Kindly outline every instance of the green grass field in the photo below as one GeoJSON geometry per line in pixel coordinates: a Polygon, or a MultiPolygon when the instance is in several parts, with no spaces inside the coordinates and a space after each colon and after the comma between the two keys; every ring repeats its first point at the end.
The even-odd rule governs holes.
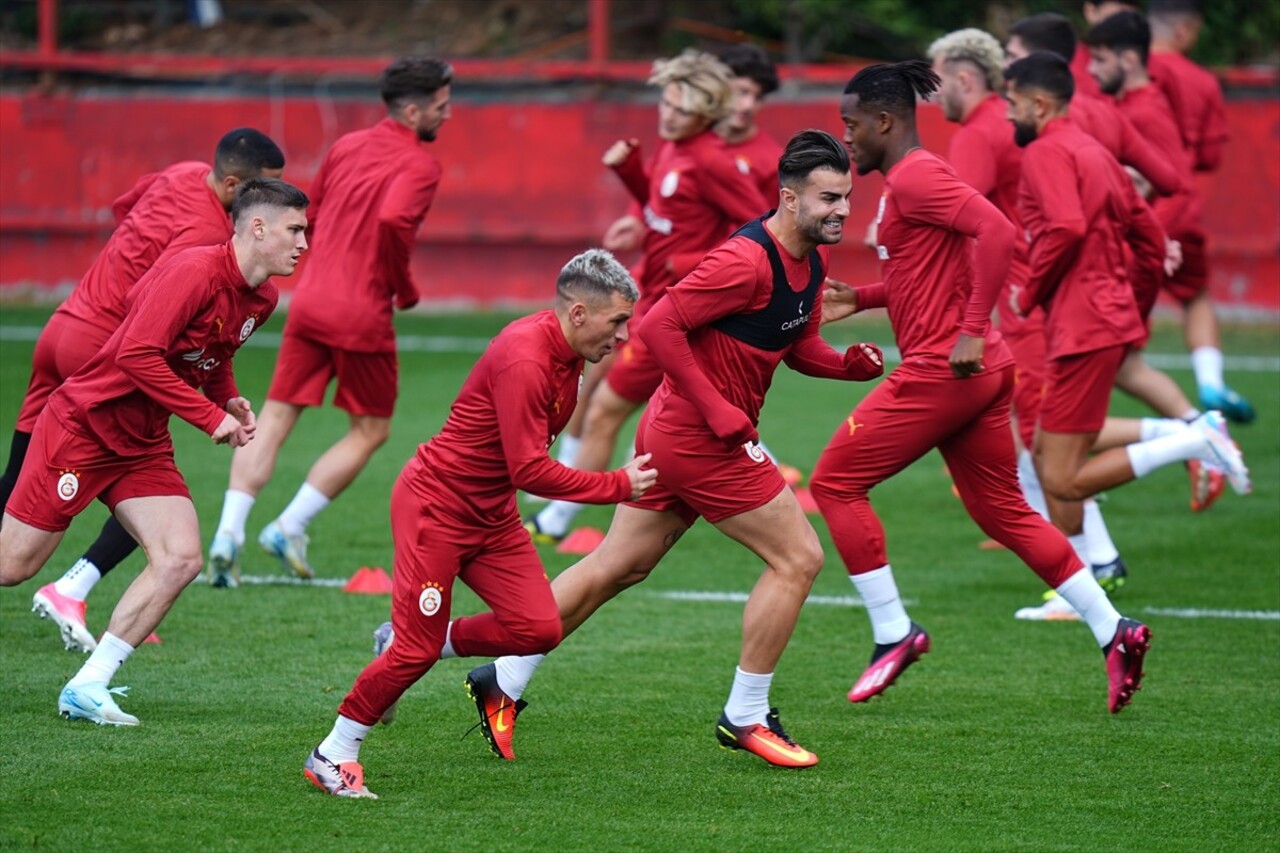
{"type": "MultiPolygon", "coordinates": [[[[742,604],[663,597],[677,591],[746,593],[762,568],[752,556],[705,524],[696,526],[648,581],[603,610],[548,660],[526,697],[514,764],[498,761],[471,727],[475,713],[461,686],[472,661],[444,660],[404,697],[396,724],[373,732],[361,756],[378,802],[326,798],[302,779],[301,762],[332,725],[335,707],[370,654],[370,631],[387,616],[389,599],[318,587],[260,586],[224,591],[193,583],[159,629],[163,645],[141,647],[116,678],[133,689],[123,706],[143,720],[137,729],[105,729],[58,719],[55,697],[82,659],[63,650],[53,627],[28,613],[34,589],[56,578],[94,537],[106,512],[97,505],[77,522],[45,571],[20,587],[0,591],[0,711],[9,734],[0,755],[0,848],[160,850],[618,850],[1276,850],[1280,842],[1280,386],[1276,327],[1228,329],[1228,353],[1264,357],[1229,378],[1262,412],[1258,424],[1235,431],[1253,471],[1255,490],[1247,499],[1228,494],[1207,514],[1190,513],[1183,469],[1167,468],[1107,496],[1104,511],[1132,575],[1116,604],[1151,625],[1155,636],[1143,690],[1120,716],[1108,715],[1102,657],[1080,624],[1016,622],[1014,609],[1039,600],[1040,581],[1008,553],[978,550],[981,534],[952,496],[935,453],[875,491],[898,581],[911,613],[934,637],[934,650],[881,699],[856,707],[843,698],[872,647],[865,611],[819,600],[808,605],[774,680],[773,697],[791,734],[822,758],[812,771],[786,772],[716,746],[712,729],[728,691],[738,650],[742,604]]],[[[392,481],[417,444],[433,435],[482,342],[510,318],[495,314],[399,318],[399,329],[419,346],[402,354],[401,400],[390,441],[358,481],[312,528],[312,559],[322,577],[345,578],[361,566],[392,566],[386,506],[392,481]]],[[[785,460],[809,472],[829,435],[867,388],[800,377],[782,369],[765,408],[762,435],[785,460]]],[[[344,428],[341,412],[308,412],[250,519],[250,537],[284,506],[312,461],[344,428]]],[[[172,429],[208,542],[218,517],[231,453],[175,418],[172,429]]],[[[5,451],[31,360],[20,329],[40,326],[47,311],[6,307],[0,315],[0,435],[5,451]]],[[[93,592],[88,619],[96,632],[143,562],[137,554],[93,592]]],[[[250,347],[236,361],[242,390],[257,404],[267,388],[275,350],[250,347]]],[[[820,519],[813,517],[829,556],[814,595],[836,599],[854,594],[820,519]]],[[[832,340],[892,342],[883,324],[867,322],[834,331],[832,340]]],[[[1162,328],[1151,351],[1181,353],[1176,329],[1162,328]]],[[[248,552],[246,574],[278,574],[266,556],[248,552]]],[[[579,522],[605,528],[611,510],[593,507],[579,522]]],[[[456,612],[476,612],[479,600],[464,590],[456,612]]],[[[572,560],[544,548],[552,574],[572,560]]],[[[1116,399],[1116,411],[1141,414],[1132,401],[1116,399]]],[[[1190,371],[1171,371],[1186,388],[1190,371]]]]}

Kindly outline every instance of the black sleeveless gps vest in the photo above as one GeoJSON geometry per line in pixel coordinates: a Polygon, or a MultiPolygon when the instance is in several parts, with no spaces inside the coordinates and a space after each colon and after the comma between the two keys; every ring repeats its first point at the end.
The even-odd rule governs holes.
{"type": "Polygon", "coordinates": [[[810,279],[805,289],[800,294],[793,291],[787,279],[786,272],[776,246],[764,227],[764,221],[775,213],[770,212],[743,225],[732,235],[746,237],[762,246],[768,256],[773,276],[773,286],[769,304],[759,311],[732,315],[719,319],[709,325],[732,337],[757,348],[776,352],[793,343],[809,320],[825,277],[822,262],[816,248],[809,253],[810,279]]]}

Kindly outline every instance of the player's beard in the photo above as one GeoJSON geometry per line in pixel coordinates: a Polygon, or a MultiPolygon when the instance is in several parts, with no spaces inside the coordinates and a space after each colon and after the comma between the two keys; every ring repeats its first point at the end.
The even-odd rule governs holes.
{"type": "Polygon", "coordinates": [[[1025,123],[1018,121],[1014,121],[1014,142],[1020,147],[1025,147],[1036,140],[1038,136],[1038,131],[1034,123],[1025,123]]]}
{"type": "Polygon", "coordinates": [[[438,128],[419,128],[417,131],[417,136],[421,142],[431,142],[435,140],[437,136],[437,132],[438,128]]]}
{"type": "Polygon", "coordinates": [[[1114,96],[1120,92],[1124,83],[1124,74],[1118,73],[1113,76],[1106,78],[1098,78],[1097,80],[1100,91],[1109,96],[1114,96]]]}
{"type": "Polygon", "coordinates": [[[823,226],[825,219],[817,216],[810,215],[806,209],[802,208],[797,211],[796,229],[805,240],[816,245],[831,244],[841,241],[842,233],[834,238],[825,232],[823,226]]]}

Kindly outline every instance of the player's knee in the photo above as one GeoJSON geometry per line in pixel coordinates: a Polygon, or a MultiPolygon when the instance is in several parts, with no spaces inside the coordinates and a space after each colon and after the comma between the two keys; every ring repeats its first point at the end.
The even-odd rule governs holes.
{"type": "Polygon", "coordinates": [[[820,544],[815,537],[797,542],[790,552],[783,568],[790,575],[799,581],[812,584],[820,572],[824,561],[824,557],[820,544]]]}
{"type": "Polygon", "coordinates": [[[353,424],[353,432],[358,435],[370,453],[376,450],[385,444],[389,438],[390,428],[390,420],[382,418],[359,419],[361,420],[353,424]]]}
{"type": "Polygon", "coordinates": [[[1059,471],[1047,470],[1041,475],[1041,483],[1043,490],[1053,498],[1062,501],[1080,501],[1089,496],[1075,481],[1074,477],[1059,471]]]}
{"type": "Polygon", "coordinates": [[[166,579],[170,581],[180,589],[198,577],[203,567],[201,554],[198,547],[194,550],[188,549],[167,553],[160,554],[150,559],[152,566],[160,572],[166,579]]]}
{"type": "Polygon", "coordinates": [[[843,483],[836,477],[834,472],[819,463],[810,479],[810,493],[824,515],[833,508],[852,499],[855,495],[847,483],[843,483]]]}
{"type": "Polygon", "coordinates": [[[556,648],[563,637],[563,626],[558,614],[551,618],[523,620],[519,625],[508,626],[512,647],[510,653],[518,655],[544,654],[556,648]]]}

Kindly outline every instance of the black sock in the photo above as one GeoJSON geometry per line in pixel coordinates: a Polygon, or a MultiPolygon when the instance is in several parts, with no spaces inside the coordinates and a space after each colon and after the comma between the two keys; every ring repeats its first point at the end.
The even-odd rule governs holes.
{"type": "Polygon", "coordinates": [[[30,443],[31,434],[15,431],[12,436],[10,453],[4,473],[0,477],[0,509],[6,506],[9,498],[15,488],[18,477],[30,443]]]}
{"type": "Polygon", "coordinates": [[[84,559],[93,563],[103,577],[137,549],[138,544],[116,519],[111,515],[103,526],[98,538],[85,552],[84,559]]]}

